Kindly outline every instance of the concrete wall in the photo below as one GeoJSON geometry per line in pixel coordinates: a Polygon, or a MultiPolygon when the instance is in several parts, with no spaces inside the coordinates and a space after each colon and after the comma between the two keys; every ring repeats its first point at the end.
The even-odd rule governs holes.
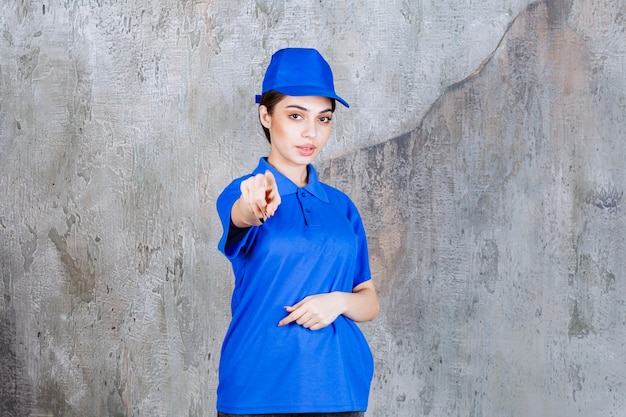
{"type": "Polygon", "coordinates": [[[3,0],[0,4],[0,371],[0,416],[213,416],[220,343],[227,325],[232,276],[227,261],[214,249],[220,232],[214,209],[215,197],[230,179],[249,170],[267,149],[258,124],[253,99],[272,51],[283,46],[316,46],[334,65],[338,92],[353,105],[337,112],[334,137],[317,164],[327,180],[351,194],[365,218],[382,312],[375,322],[363,325],[377,360],[368,416],[621,416],[626,406],[624,346],[626,342],[625,221],[622,203],[626,174],[626,6],[619,0],[481,1],[296,2],[292,1],[97,1],[40,3],[3,0]]]}

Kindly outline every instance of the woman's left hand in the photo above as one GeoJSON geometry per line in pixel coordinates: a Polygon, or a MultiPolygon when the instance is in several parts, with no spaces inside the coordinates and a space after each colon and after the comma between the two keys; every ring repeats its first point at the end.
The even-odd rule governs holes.
{"type": "Polygon", "coordinates": [[[289,314],[278,323],[281,327],[293,322],[311,330],[319,330],[333,323],[340,314],[356,322],[366,322],[374,319],[379,311],[379,302],[374,285],[371,279],[356,286],[351,293],[338,291],[314,295],[306,297],[294,305],[284,307],[289,314]]]}
{"type": "Polygon", "coordinates": [[[285,309],[289,314],[279,322],[278,326],[284,326],[293,322],[301,326],[311,330],[319,330],[333,323],[345,308],[345,304],[343,300],[343,294],[339,292],[332,292],[330,293],[313,295],[306,297],[299,302],[292,306],[286,306],[285,309]]]}

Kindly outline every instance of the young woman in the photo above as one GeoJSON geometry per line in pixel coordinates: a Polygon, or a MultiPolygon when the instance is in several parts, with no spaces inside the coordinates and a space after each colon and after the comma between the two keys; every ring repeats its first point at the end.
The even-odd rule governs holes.
{"type": "Polygon", "coordinates": [[[344,193],[319,181],[312,163],[330,137],[335,102],[347,103],[335,93],[332,72],[324,58],[314,49],[288,48],[274,54],[264,77],[262,95],[257,97],[260,121],[271,148],[252,173],[233,181],[218,198],[217,207],[224,231],[218,247],[232,263],[235,285],[231,304],[232,320],[223,343],[220,363],[217,407],[219,416],[293,414],[362,416],[366,409],[373,370],[373,359],[368,345],[356,323],[372,320],[379,311],[378,299],[371,278],[365,232],[357,208],[344,193]]]}

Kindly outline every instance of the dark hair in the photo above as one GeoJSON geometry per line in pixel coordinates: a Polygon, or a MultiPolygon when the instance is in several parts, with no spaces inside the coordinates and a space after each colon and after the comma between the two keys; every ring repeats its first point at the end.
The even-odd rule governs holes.
{"type": "MultiPolygon", "coordinates": [[[[259,105],[264,105],[267,109],[268,114],[272,115],[274,108],[278,102],[280,102],[286,95],[279,92],[275,90],[270,90],[264,93],[263,93],[259,101],[259,105]]],[[[269,130],[261,124],[265,135],[268,142],[271,144],[271,139],[269,130]]],[[[333,113],[336,108],[336,99],[331,99],[331,109],[333,113]]]]}

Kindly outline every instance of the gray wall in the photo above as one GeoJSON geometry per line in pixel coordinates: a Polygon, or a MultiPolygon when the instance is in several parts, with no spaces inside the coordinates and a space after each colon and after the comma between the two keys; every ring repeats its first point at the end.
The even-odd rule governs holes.
{"type": "Polygon", "coordinates": [[[267,149],[258,124],[253,98],[272,51],[283,46],[315,46],[332,62],[338,90],[353,106],[337,111],[334,136],[317,163],[325,179],[350,193],[365,218],[382,309],[376,321],[363,325],[377,360],[368,416],[623,416],[626,405],[625,219],[622,204],[626,173],[626,6],[619,0],[483,1],[298,2],[294,1],[97,1],[40,3],[3,0],[0,9],[0,416],[213,416],[220,344],[227,325],[232,277],[228,264],[215,248],[220,232],[214,209],[215,197],[232,178],[250,170],[267,149]]]}

